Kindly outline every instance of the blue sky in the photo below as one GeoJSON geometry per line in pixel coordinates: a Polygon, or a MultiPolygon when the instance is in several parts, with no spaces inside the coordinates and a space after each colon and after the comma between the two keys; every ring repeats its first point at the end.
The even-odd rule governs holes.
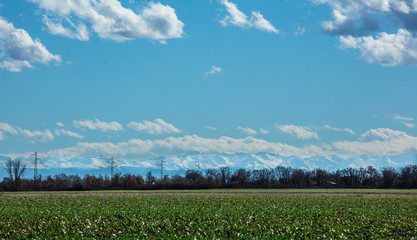
{"type": "Polygon", "coordinates": [[[338,0],[251,0],[152,1],[82,0],[0,0],[0,155],[16,156],[38,151],[44,156],[100,154],[122,158],[142,158],[191,152],[270,152],[286,155],[310,156],[319,155],[388,155],[417,150],[417,131],[415,127],[417,116],[417,35],[417,2],[398,0],[362,0],[353,2],[338,0]]]}

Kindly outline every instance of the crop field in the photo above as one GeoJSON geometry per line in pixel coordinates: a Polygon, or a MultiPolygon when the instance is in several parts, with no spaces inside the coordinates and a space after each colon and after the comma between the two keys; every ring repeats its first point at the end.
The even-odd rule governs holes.
{"type": "Polygon", "coordinates": [[[340,239],[349,238],[362,239],[366,238],[411,239],[417,237],[417,190],[312,190],[226,190],[172,191],[121,191],[75,192],[44,192],[0,193],[0,239],[33,238],[123,238],[147,238],[170,239],[180,238],[217,239],[290,238],[326,238],[340,239]]]}

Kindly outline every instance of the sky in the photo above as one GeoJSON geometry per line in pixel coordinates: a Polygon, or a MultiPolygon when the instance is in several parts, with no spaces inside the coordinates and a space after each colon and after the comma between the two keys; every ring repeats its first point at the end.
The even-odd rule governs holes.
{"type": "Polygon", "coordinates": [[[94,154],[134,159],[199,152],[204,153],[267,152],[290,156],[328,156],[393,155],[417,150],[417,66],[417,0],[403,0],[179,0],[153,1],[131,0],[0,0],[0,156],[27,156],[36,151],[42,156],[80,156],[94,154]]]}

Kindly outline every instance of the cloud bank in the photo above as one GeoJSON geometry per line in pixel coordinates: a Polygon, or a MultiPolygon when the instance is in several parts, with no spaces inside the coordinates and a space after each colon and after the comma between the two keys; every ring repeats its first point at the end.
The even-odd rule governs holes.
{"type": "Polygon", "coordinates": [[[337,155],[343,157],[349,157],[365,155],[393,155],[413,151],[417,151],[417,137],[411,136],[399,131],[388,129],[372,129],[362,134],[358,141],[339,141],[327,144],[308,144],[304,146],[298,147],[278,142],[273,142],[248,136],[244,138],[233,138],[224,136],[217,138],[206,138],[195,135],[191,135],[180,137],[170,137],[162,139],[152,140],[131,139],[125,142],[111,143],[113,142],[81,142],[73,147],[54,150],[45,154],[48,156],[80,156],[94,154],[98,154],[124,158],[142,159],[152,157],[184,154],[192,152],[209,153],[254,153],[264,152],[278,154],[284,156],[296,156],[300,157],[321,156],[337,155]]]}

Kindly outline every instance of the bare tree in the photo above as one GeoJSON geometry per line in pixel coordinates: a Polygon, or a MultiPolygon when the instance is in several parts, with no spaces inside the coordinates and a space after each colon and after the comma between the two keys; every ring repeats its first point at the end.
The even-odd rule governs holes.
{"type": "Polygon", "coordinates": [[[22,164],[21,159],[16,159],[12,160],[10,157],[6,162],[6,166],[5,167],[9,176],[9,179],[12,185],[12,187],[15,191],[16,190],[19,188],[21,180],[26,169],[26,165],[22,164]]]}
{"type": "Polygon", "coordinates": [[[151,171],[149,171],[146,176],[146,182],[148,183],[152,183],[156,182],[156,177],[153,176],[151,171]]]}

